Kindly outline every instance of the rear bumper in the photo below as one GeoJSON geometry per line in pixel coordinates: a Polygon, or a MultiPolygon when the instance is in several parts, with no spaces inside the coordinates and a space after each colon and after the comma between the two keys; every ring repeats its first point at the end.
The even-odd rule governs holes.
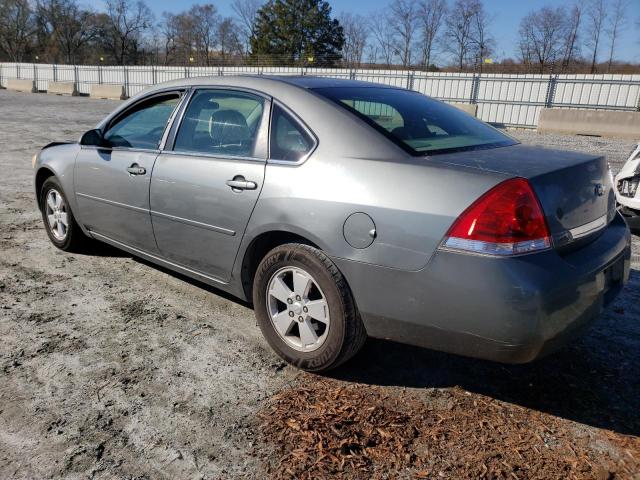
{"type": "Polygon", "coordinates": [[[501,258],[438,251],[425,269],[415,272],[398,271],[339,259],[334,259],[350,284],[369,335],[457,354],[509,363],[529,362],[556,349],[581,332],[597,318],[603,309],[619,292],[628,279],[630,266],[630,236],[628,228],[620,216],[616,218],[596,240],[574,252],[564,255],[551,251],[517,257],[501,258]]]}
{"type": "MultiPolygon", "coordinates": [[[[625,220],[632,231],[636,232],[640,232],[640,210],[633,209],[623,204],[619,208],[618,210],[625,220]]],[[[638,202],[638,208],[640,208],[640,202],[638,202]]]]}

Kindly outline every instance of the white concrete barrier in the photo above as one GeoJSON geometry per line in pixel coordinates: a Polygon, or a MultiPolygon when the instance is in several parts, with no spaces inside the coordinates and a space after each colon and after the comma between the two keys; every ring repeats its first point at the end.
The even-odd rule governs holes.
{"type": "Polygon", "coordinates": [[[77,96],[78,93],[75,82],[65,82],[49,81],[48,84],[47,93],[51,94],[73,96],[77,96]]]}
{"type": "Polygon", "coordinates": [[[588,109],[581,109],[545,108],[540,111],[537,130],[541,133],[550,133],[573,134],[626,138],[636,140],[640,137],[640,112],[626,111],[611,111],[588,109]]]}
{"type": "Polygon", "coordinates": [[[473,116],[477,116],[478,105],[476,104],[462,103],[450,103],[450,105],[452,105],[461,110],[473,116]]]}
{"type": "Polygon", "coordinates": [[[34,80],[26,79],[7,79],[7,89],[12,90],[23,92],[36,93],[37,89],[34,80]]]}
{"type": "Polygon", "coordinates": [[[90,95],[91,97],[96,98],[109,99],[124,100],[126,97],[125,89],[123,85],[113,85],[99,84],[97,85],[92,85],[90,95]]]}

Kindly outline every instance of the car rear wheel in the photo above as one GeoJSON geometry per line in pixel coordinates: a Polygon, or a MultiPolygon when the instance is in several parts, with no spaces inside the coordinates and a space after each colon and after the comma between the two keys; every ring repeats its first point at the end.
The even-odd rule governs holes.
{"type": "Polygon", "coordinates": [[[273,349],[286,361],[302,369],[310,371],[324,371],[335,367],[346,361],[358,352],[366,340],[366,331],[357,311],[351,292],[344,278],[333,262],[321,250],[302,244],[287,244],[275,248],[268,253],[259,265],[254,279],[253,298],[256,317],[263,334],[273,349]]]}
{"type": "Polygon", "coordinates": [[[86,237],[77,224],[69,205],[66,195],[55,177],[50,177],[44,183],[41,190],[40,199],[40,207],[46,231],[52,243],[57,247],[65,251],[80,251],[85,248],[90,239],[86,237]]]}

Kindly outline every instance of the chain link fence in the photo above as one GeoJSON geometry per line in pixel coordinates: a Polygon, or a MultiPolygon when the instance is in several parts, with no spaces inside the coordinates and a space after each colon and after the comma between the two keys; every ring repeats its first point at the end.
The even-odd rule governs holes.
{"type": "Polygon", "coordinates": [[[299,67],[233,66],[202,67],[196,66],[175,67],[171,66],[90,66],[12,63],[0,63],[0,86],[6,86],[8,79],[30,79],[35,81],[36,89],[46,91],[50,81],[74,82],[80,94],[89,94],[92,85],[101,84],[123,85],[128,96],[134,95],[147,86],[177,79],[204,76],[249,75],[306,75],[367,81],[410,89],[450,103],[465,103],[478,105],[477,117],[494,124],[527,128],[536,128],[539,111],[543,108],[582,108],[627,111],[640,111],[640,75],[605,74],[541,75],[450,73],[392,70],[299,67]]]}

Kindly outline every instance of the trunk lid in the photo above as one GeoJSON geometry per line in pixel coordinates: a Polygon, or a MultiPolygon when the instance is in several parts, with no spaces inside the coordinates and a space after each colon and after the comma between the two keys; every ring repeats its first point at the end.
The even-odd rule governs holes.
{"type": "Polygon", "coordinates": [[[595,236],[615,216],[615,194],[608,165],[604,156],[575,152],[557,150],[519,144],[512,146],[483,150],[452,153],[430,157],[434,161],[502,174],[507,177],[522,177],[528,179],[540,201],[556,248],[595,236]]]}

